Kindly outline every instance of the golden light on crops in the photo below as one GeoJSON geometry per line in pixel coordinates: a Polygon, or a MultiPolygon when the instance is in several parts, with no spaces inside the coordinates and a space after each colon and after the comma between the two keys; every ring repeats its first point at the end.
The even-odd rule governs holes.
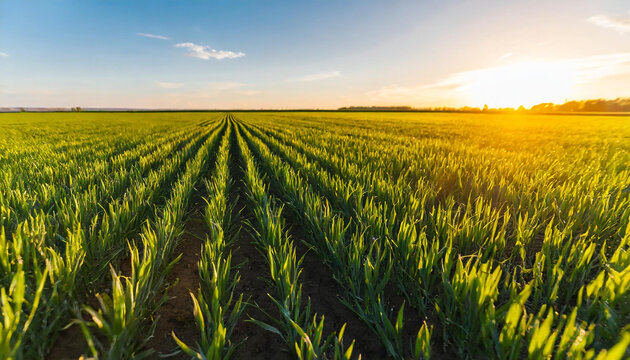
{"type": "Polygon", "coordinates": [[[491,107],[517,107],[521,105],[527,107],[544,102],[552,102],[561,103],[568,97],[575,82],[575,69],[562,63],[544,62],[533,62],[529,63],[520,63],[475,71],[465,73],[468,78],[460,89],[469,99],[470,103],[479,106],[487,104],[491,107]]]}

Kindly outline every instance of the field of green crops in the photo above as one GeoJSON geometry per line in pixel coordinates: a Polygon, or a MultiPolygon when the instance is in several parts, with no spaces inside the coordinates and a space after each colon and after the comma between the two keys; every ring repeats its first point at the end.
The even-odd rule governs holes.
{"type": "Polygon", "coordinates": [[[169,354],[175,359],[460,359],[630,359],[630,121],[629,117],[402,113],[275,112],[209,113],[0,113],[0,359],[156,359],[169,354]]]}

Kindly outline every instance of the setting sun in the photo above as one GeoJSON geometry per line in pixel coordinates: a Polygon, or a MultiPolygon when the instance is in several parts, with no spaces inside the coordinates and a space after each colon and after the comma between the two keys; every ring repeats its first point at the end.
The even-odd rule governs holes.
{"type": "Polygon", "coordinates": [[[568,97],[575,82],[575,71],[569,67],[554,62],[533,62],[529,63],[520,63],[466,73],[469,77],[460,89],[467,98],[465,102],[478,106],[486,104],[491,107],[500,108],[509,107],[516,108],[522,105],[526,107],[545,102],[562,102],[568,97]]]}

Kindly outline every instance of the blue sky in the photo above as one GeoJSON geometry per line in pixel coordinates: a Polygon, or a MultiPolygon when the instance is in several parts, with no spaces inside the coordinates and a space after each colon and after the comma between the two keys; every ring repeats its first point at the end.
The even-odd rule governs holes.
{"type": "Polygon", "coordinates": [[[0,106],[66,106],[179,108],[331,108],[347,105],[477,106],[487,103],[495,107],[579,98],[630,96],[630,21],[630,3],[621,0],[585,1],[487,1],[335,0],[303,1],[56,1],[0,0],[0,106]]]}

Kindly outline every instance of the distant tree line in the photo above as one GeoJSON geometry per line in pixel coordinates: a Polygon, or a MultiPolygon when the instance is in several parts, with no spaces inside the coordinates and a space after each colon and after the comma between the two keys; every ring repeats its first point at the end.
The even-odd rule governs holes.
{"type": "Polygon", "coordinates": [[[442,107],[416,108],[409,106],[356,106],[342,107],[337,110],[342,111],[405,111],[428,112],[478,112],[482,113],[486,112],[490,113],[505,112],[538,112],[542,113],[559,112],[630,112],[630,98],[619,98],[610,100],[604,99],[598,99],[575,101],[568,101],[562,104],[546,103],[535,105],[528,109],[523,106],[521,106],[516,109],[510,107],[506,108],[489,108],[486,104],[483,108],[466,106],[462,107],[442,107]]]}
{"type": "Polygon", "coordinates": [[[417,109],[410,106],[352,106],[348,107],[342,107],[337,110],[341,111],[417,111],[422,109],[417,109]]]}
{"type": "Polygon", "coordinates": [[[542,103],[531,107],[530,111],[543,112],[630,112],[630,98],[618,98],[612,100],[600,99],[577,101],[568,101],[562,104],[542,103]]]}

